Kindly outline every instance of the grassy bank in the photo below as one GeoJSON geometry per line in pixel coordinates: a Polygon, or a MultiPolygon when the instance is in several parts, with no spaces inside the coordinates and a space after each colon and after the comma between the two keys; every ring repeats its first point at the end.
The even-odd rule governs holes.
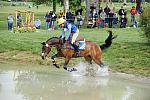
{"type": "MultiPolygon", "coordinates": [[[[112,46],[107,50],[103,52],[103,56],[102,58],[105,63],[109,64],[111,69],[118,71],[123,72],[147,76],[150,76],[150,47],[142,37],[140,34],[140,29],[126,28],[128,29],[112,29],[113,33],[118,35],[118,39],[114,40],[112,46]]],[[[51,61],[49,59],[45,61],[42,61],[40,57],[41,49],[41,42],[45,41],[49,38],[55,36],[59,36],[60,30],[51,31],[39,30],[39,32],[31,33],[13,33],[5,31],[0,31],[0,59],[2,63],[2,60],[15,61],[22,63],[31,63],[44,64],[51,65],[51,61]]],[[[81,29],[79,33],[85,37],[85,38],[98,43],[98,44],[102,44],[108,35],[107,31],[102,29],[81,29]]],[[[80,60],[83,60],[81,59],[73,59],[70,63],[70,65],[74,64],[80,60]]],[[[62,61],[64,60],[58,60],[57,64],[62,64],[63,62],[62,61]]]]}

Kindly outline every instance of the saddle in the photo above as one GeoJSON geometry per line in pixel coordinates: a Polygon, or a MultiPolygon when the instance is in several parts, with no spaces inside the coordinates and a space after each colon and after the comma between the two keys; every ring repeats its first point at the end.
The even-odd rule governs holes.
{"type": "MultiPolygon", "coordinates": [[[[85,38],[81,36],[77,38],[75,43],[78,47],[79,50],[84,50],[86,46],[85,38]]],[[[67,45],[69,44],[69,48],[74,50],[75,49],[68,40],[67,43],[63,43],[63,48],[67,48],[68,46],[67,45]]],[[[64,40],[64,42],[65,42],[65,41],[64,40]]]]}
{"type": "MultiPolygon", "coordinates": [[[[81,41],[81,40],[77,41],[76,40],[76,45],[77,45],[79,50],[84,50],[86,45],[86,44],[85,40],[81,41]]],[[[74,47],[70,44],[69,44],[71,49],[74,49],[74,47]]]]}
{"type": "MultiPolygon", "coordinates": [[[[84,50],[86,45],[85,38],[83,36],[79,36],[76,40],[75,44],[77,45],[79,50],[84,50]]],[[[70,44],[70,48],[73,49],[75,48],[70,44]]]]}

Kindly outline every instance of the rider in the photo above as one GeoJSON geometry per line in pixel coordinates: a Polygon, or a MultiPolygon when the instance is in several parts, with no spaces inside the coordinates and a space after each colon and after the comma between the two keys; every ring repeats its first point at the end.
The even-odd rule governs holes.
{"type": "Polygon", "coordinates": [[[67,40],[71,41],[71,44],[74,48],[77,54],[79,52],[78,47],[75,43],[76,40],[79,34],[79,31],[75,25],[70,21],[66,21],[65,19],[61,18],[57,20],[57,24],[62,28],[63,28],[61,35],[61,38],[64,39],[64,37],[66,42],[67,40]],[[67,34],[68,33],[66,37],[65,38],[65,33],[67,30],[67,34]]]}

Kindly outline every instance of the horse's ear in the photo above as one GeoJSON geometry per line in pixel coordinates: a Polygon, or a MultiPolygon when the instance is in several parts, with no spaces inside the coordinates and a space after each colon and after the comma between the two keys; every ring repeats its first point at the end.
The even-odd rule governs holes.
{"type": "Polygon", "coordinates": [[[47,44],[44,42],[40,44],[45,45],[47,44]]]}

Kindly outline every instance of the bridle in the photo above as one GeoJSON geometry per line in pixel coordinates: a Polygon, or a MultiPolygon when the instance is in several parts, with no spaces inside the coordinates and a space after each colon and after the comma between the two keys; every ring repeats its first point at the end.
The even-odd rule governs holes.
{"type": "MultiPolygon", "coordinates": [[[[59,51],[61,48],[61,46],[55,46],[58,45],[63,45],[61,43],[62,41],[59,37],[59,43],[54,45],[51,45],[47,43],[44,45],[49,48],[56,47],[59,51]]],[[[53,49],[52,51],[51,49],[52,54],[56,54],[53,49]]]]}

